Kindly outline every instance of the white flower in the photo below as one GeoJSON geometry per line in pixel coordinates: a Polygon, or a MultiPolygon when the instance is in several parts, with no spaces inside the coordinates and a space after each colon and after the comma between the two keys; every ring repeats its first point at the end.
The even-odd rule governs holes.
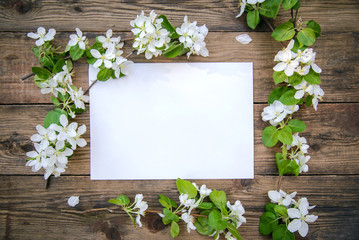
{"type": "Polygon", "coordinates": [[[106,49],[111,47],[115,47],[116,44],[120,42],[121,38],[120,37],[114,38],[116,37],[112,37],[112,31],[110,28],[106,33],[106,37],[104,36],[100,36],[98,37],[98,41],[102,43],[102,47],[106,49]]]}
{"type": "Polygon", "coordinates": [[[264,2],[266,0],[247,0],[247,3],[250,4],[255,4],[264,2]]]}
{"type": "Polygon", "coordinates": [[[83,147],[85,147],[87,144],[86,140],[84,138],[80,138],[82,137],[80,136],[86,132],[86,127],[87,126],[83,125],[79,127],[76,133],[76,136],[72,138],[69,138],[67,139],[70,144],[72,149],[75,150],[76,148],[76,146],[83,147]]]}
{"type": "Polygon", "coordinates": [[[196,204],[195,199],[188,199],[188,195],[186,194],[181,194],[179,197],[180,203],[186,207],[194,208],[196,204]]]}
{"type": "Polygon", "coordinates": [[[246,223],[246,218],[245,218],[242,216],[245,212],[245,210],[242,205],[240,201],[238,200],[236,201],[235,201],[234,205],[231,205],[229,201],[227,203],[227,207],[231,210],[230,215],[231,216],[235,216],[236,220],[237,220],[236,225],[237,223],[237,229],[242,223],[246,223]]]}
{"type": "Polygon", "coordinates": [[[274,61],[278,61],[279,63],[272,69],[275,71],[283,71],[283,69],[285,73],[288,77],[293,75],[294,71],[299,64],[298,60],[293,59],[298,55],[290,50],[294,47],[294,40],[291,40],[286,48],[281,51],[278,52],[274,59],[274,61]]]}
{"type": "Polygon", "coordinates": [[[27,34],[27,36],[33,39],[39,39],[35,42],[36,46],[40,46],[44,44],[47,41],[51,41],[54,37],[56,33],[55,29],[51,28],[50,28],[48,33],[47,34],[45,28],[41,27],[40,26],[37,30],[37,33],[35,33],[31,32],[27,34]]]}
{"type": "Polygon", "coordinates": [[[240,4],[239,2],[240,8],[240,13],[235,17],[238,18],[244,13],[246,5],[246,0],[241,0],[240,4]]]}
{"type": "Polygon", "coordinates": [[[287,210],[287,212],[290,218],[295,219],[289,223],[288,226],[288,230],[293,233],[294,232],[298,231],[301,236],[304,237],[306,236],[309,230],[308,224],[307,223],[315,222],[317,220],[318,216],[312,215],[308,215],[309,212],[308,209],[311,209],[308,202],[306,198],[303,198],[298,201],[298,209],[296,208],[291,208],[287,210]]]}
{"type": "Polygon", "coordinates": [[[304,76],[308,74],[310,70],[310,66],[308,65],[304,65],[306,66],[298,66],[294,71],[298,73],[299,75],[304,76]]]}
{"type": "Polygon", "coordinates": [[[204,57],[208,57],[209,55],[208,49],[206,48],[206,44],[204,40],[208,33],[208,29],[205,25],[198,27],[196,21],[192,22],[193,23],[189,22],[187,16],[184,17],[184,22],[181,26],[176,28],[176,31],[179,36],[179,41],[184,44],[185,49],[186,48],[190,50],[187,54],[188,59],[191,54],[195,54],[200,55],[204,57]]]}
{"type": "MultiPolygon", "coordinates": [[[[293,133],[293,140],[291,146],[291,147],[298,146],[299,147],[301,152],[303,153],[307,153],[308,152],[307,149],[309,148],[309,144],[308,146],[306,138],[302,137],[299,136],[299,133],[295,133],[294,135],[293,133]]],[[[288,148],[289,150],[290,146],[287,146],[287,150],[288,148]]]]}
{"type": "Polygon", "coordinates": [[[122,58],[123,59],[117,58],[116,62],[113,63],[112,68],[115,72],[115,76],[118,78],[122,75],[120,74],[127,75],[129,74],[129,67],[134,63],[131,61],[126,60],[128,59],[122,58]]]}
{"type": "Polygon", "coordinates": [[[272,120],[274,123],[278,123],[280,122],[286,117],[287,113],[285,105],[283,105],[280,101],[276,100],[273,103],[263,109],[263,111],[261,115],[263,121],[268,121],[272,120]]]}
{"type": "Polygon", "coordinates": [[[26,156],[32,159],[26,162],[26,166],[28,166],[32,167],[32,171],[35,172],[42,168],[43,162],[46,157],[43,150],[45,149],[39,144],[34,142],[34,146],[36,151],[31,151],[26,153],[26,156]]]}
{"type": "Polygon", "coordinates": [[[84,36],[83,35],[82,31],[78,28],[76,28],[76,33],[78,34],[71,34],[70,37],[70,41],[68,43],[69,46],[75,46],[77,43],[81,49],[85,50],[86,46],[85,41],[86,41],[86,37],[84,36]]]}
{"type": "Polygon", "coordinates": [[[294,98],[299,99],[301,99],[307,91],[308,87],[308,83],[303,79],[301,83],[293,87],[297,90],[298,90],[294,96],[294,98]]]}
{"type": "Polygon", "coordinates": [[[268,192],[268,195],[271,200],[272,203],[278,203],[278,205],[282,205],[287,207],[290,206],[293,201],[294,196],[295,198],[296,192],[294,192],[290,194],[288,194],[282,190],[278,191],[272,190],[268,192]]]}
{"type": "Polygon", "coordinates": [[[113,47],[109,48],[108,48],[104,54],[102,54],[96,49],[91,49],[90,52],[91,53],[93,57],[99,59],[92,65],[96,68],[98,68],[104,63],[106,68],[111,68],[112,66],[112,61],[115,57],[115,51],[113,47]]]}
{"type": "Polygon", "coordinates": [[[143,216],[144,216],[144,212],[147,210],[148,206],[147,202],[143,201],[143,195],[141,194],[137,194],[135,197],[135,205],[134,209],[136,208],[140,210],[137,213],[143,216]]]}
{"type": "Polygon", "coordinates": [[[317,106],[319,102],[319,100],[321,101],[325,93],[324,92],[320,87],[320,85],[310,85],[307,90],[308,94],[313,96],[312,103],[315,110],[317,110],[317,106]]]}
{"type": "Polygon", "coordinates": [[[285,110],[287,113],[288,114],[293,114],[293,113],[298,111],[299,109],[299,105],[285,105],[285,110]]]}
{"type": "Polygon", "coordinates": [[[212,190],[207,188],[206,185],[202,185],[200,189],[199,190],[200,196],[203,198],[209,196],[212,191],[212,190]]]}
{"type": "Polygon", "coordinates": [[[74,207],[79,203],[79,196],[71,196],[68,200],[67,202],[69,206],[74,207]]]}
{"type": "Polygon", "coordinates": [[[309,168],[307,164],[306,163],[310,160],[310,156],[308,155],[300,154],[295,158],[294,158],[297,164],[300,168],[300,173],[304,172],[308,172],[309,168]]]}
{"type": "Polygon", "coordinates": [[[237,36],[236,35],[236,40],[242,44],[249,44],[252,40],[252,38],[247,34],[241,34],[237,36]]]}
{"type": "Polygon", "coordinates": [[[47,147],[45,150],[46,155],[51,158],[55,158],[57,162],[58,163],[63,166],[65,166],[68,162],[68,157],[72,155],[73,154],[73,150],[69,148],[65,148],[65,146],[64,141],[59,141],[55,143],[55,148],[54,148],[51,146],[47,147]]]}
{"type": "Polygon", "coordinates": [[[38,132],[38,134],[35,134],[31,136],[30,140],[34,142],[40,142],[41,148],[44,149],[48,146],[49,146],[49,141],[53,141],[55,140],[57,136],[54,130],[47,128],[49,129],[46,129],[42,126],[37,124],[36,129],[38,132]]]}
{"type": "Polygon", "coordinates": [[[84,93],[81,87],[77,90],[79,91],[75,91],[70,95],[72,100],[73,100],[76,107],[76,108],[85,109],[85,105],[84,102],[88,102],[89,101],[89,97],[86,95],[84,95],[84,93]]]}
{"type": "Polygon", "coordinates": [[[187,223],[187,230],[189,234],[191,229],[193,230],[196,230],[196,228],[193,223],[194,221],[194,220],[193,216],[188,213],[184,213],[181,215],[181,219],[185,222],[187,223]]]}
{"type": "Polygon", "coordinates": [[[136,222],[140,228],[141,226],[142,228],[142,224],[140,220],[141,219],[141,215],[138,214],[136,217],[136,222]]]}
{"type": "Polygon", "coordinates": [[[78,124],[75,122],[74,122],[69,125],[68,126],[68,121],[67,117],[63,114],[62,114],[59,119],[60,123],[62,126],[62,127],[56,124],[51,124],[49,128],[58,132],[57,140],[59,141],[63,141],[68,139],[69,138],[74,138],[76,135],[76,129],[78,124]]]}

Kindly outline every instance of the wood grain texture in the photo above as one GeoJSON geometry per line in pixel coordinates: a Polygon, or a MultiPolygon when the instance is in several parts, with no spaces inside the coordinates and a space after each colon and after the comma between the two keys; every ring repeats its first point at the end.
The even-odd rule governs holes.
{"type": "MultiPolygon", "coordinates": [[[[247,45],[242,45],[235,40],[236,33],[210,32],[207,38],[208,48],[211,55],[207,58],[192,55],[189,60],[184,56],[174,59],[168,59],[161,56],[148,62],[254,62],[254,102],[266,102],[269,94],[275,87],[272,77],[274,63],[273,59],[275,55],[281,48],[280,44],[272,39],[268,33],[250,33],[254,41],[247,45]]],[[[324,102],[359,102],[359,54],[357,42],[359,34],[355,33],[327,33],[320,38],[314,48],[317,53],[317,64],[323,68],[321,87],[325,90],[324,102]]],[[[31,67],[39,65],[31,51],[34,44],[32,39],[27,39],[25,34],[13,33],[0,33],[0,48],[4,52],[0,56],[0,104],[19,103],[50,103],[50,98],[39,93],[39,88],[29,79],[21,83],[20,78],[31,72],[31,67]]],[[[74,85],[86,88],[88,80],[88,66],[84,60],[76,63],[74,85]]],[[[69,33],[60,33],[56,38],[57,45],[64,47],[67,43],[69,33]]],[[[135,62],[147,62],[143,55],[135,55],[129,58],[135,62]]],[[[86,33],[93,43],[96,33],[86,33]]],[[[130,33],[120,33],[124,37],[130,37],[130,33]]],[[[131,51],[127,45],[124,56],[131,51]]]]}
{"type": "MultiPolygon", "coordinates": [[[[106,212],[81,214],[65,213],[60,210],[65,209],[70,209],[66,201],[72,195],[80,195],[80,203],[75,209],[80,210],[110,206],[106,201],[110,198],[115,198],[119,193],[128,195],[132,199],[136,193],[143,193],[146,201],[148,202],[151,210],[160,210],[160,205],[154,192],[166,195],[178,201],[176,186],[174,180],[158,181],[91,181],[88,177],[72,176],[53,179],[51,188],[47,190],[43,189],[44,180],[38,176],[20,176],[14,177],[0,176],[1,184],[0,193],[7,198],[0,198],[0,211],[2,220],[7,217],[9,222],[9,239],[37,239],[48,239],[49,235],[53,239],[132,239],[170,239],[169,229],[164,227],[159,221],[159,217],[153,214],[147,215],[143,220],[145,228],[134,230],[129,218],[124,213],[112,214],[106,212]]],[[[356,239],[359,225],[359,209],[357,204],[359,200],[359,176],[304,176],[300,177],[285,177],[282,182],[285,192],[297,191],[297,197],[307,197],[311,205],[316,204],[316,208],[310,211],[312,214],[319,215],[317,222],[310,224],[310,232],[306,239],[331,239],[335,235],[335,239],[356,239]]],[[[253,180],[197,180],[196,184],[205,184],[212,189],[224,190],[228,195],[228,200],[232,202],[239,199],[243,203],[246,213],[247,223],[242,225],[239,229],[244,239],[269,239],[259,234],[258,230],[259,218],[263,211],[263,206],[269,201],[266,193],[274,187],[278,177],[268,176],[258,176],[253,180]]],[[[189,235],[187,234],[185,225],[180,223],[181,233],[178,239],[208,239],[193,232],[189,235]]],[[[0,234],[5,232],[4,225],[0,225],[0,234]]]]}
{"type": "MultiPolygon", "coordinates": [[[[300,135],[307,138],[310,146],[309,153],[312,157],[309,163],[310,170],[310,174],[359,174],[358,155],[359,157],[359,118],[358,114],[359,108],[359,104],[320,104],[317,112],[308,107],[303,109],[293,117],[301,119],[307,123],[307,130],[300,135]]],[[[50,106],[35,105],[29,106],[15,106],[0,106],[0,145],[0,174],[41,174],[31,172],[30,168],[24,166],[26,157],[25,154],[33,148],[29,137],[36,132],[35,127],[38,124],[42,124],[46,113],[54,107],[50,106]]],[[[254,142],[255,150],[255,175],[277,174],[277,170],[274,159],[275,150],[280,151],[279,149],[267,148],[262,144],[261,137],[262,131],[268,124],[261,120],[261,113],[266,105],[257,103],[254,107],[254,118],[255,138],[254,142]]],[[[89,145],[84,148],[76,150],[74,157],[70,161],[66,174],[87,175],[90,173],[90,148],[89,145]]],[[[89,112],[78,116],[77,121],[80,124],[86,124],[88,130],[85,136],[86,140],[90,143],[89,134],[89,112]]]]}
{"type": "MultiPolygon", "coordinates": [[[[214,1],[196,0],[192,1],[184,0],[175,1],[165,0],[119,0],[115,1],[95,0],[60,1],[52,0],[39,1],[21,0],[3,0],[0,5],[0,31],[33,31],[39,26],[43,26],[47,28],[53,27],[59,31],[72,31],[76,26],[86,31],[103,31],[103,29],[112,28],[117,31],[128,31],[130,27],[128,23],[132,20],[143,10],[148,14],[151,10],[155,10],[159,14],[163,14],[168,16],[171,22],[176,26],[182,24],[184,15],[188,15],[191,20],[197,20],[199,24],[206,24],[210,31],[244,31],[249,30],[245,23],[245,15],[239,19],[234,18],[238,13],[238,0],[218,0],[214,1]]],[[[344,0],[340,1],[326,0],[303,0],[301,6],[300,13],[305,21],[313,19],[317,21],[322,27],[325,33],[330,29],[333,31],[359,31],[359,18],[356,17],[359,4],[357,0],[344,0]]],[[[279,24],[286,21],[290,18],[290,11],[285,12],[283,8],[276,20],[279,24]]],[[[269,31],[263,22],[259,27],[258,31],[269,31]]]]}

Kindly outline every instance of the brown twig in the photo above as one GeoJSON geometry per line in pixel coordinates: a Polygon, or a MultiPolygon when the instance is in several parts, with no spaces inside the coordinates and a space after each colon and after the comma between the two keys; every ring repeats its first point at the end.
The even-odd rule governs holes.
{"type": "Polygon", "coordinates": [[[281,188],[281,186],[282,176],[279,176],[277,184],[277,188],[276,186],[277,190],[278,192],[281,188]]]}
{"type": "Polygon", "coordinates": [[[103,211],[107,211],[111,213],[115,212],[114,211],[114,209],[106,208],[98,208],[94,209],[90,209],[82,211],[72,210],[70,210],[62,209],[61,212],[70,213],[85,214],[85,213],[94,212],[103,211]]]}
{"type": "MultiPolygon", "coordinates": [[[[163,212],[151,210],[147,210],[144,212],[151,213],[155,213],[158,214],[163,212]]],[[[192,213],[191,215],[193,216],[200,217],[207,217],[205,218],[209,217],[205,215],[195,214],[192,213]]],[[[179,212],[175,214],[180,215],[183,213],[179,212]]]]}
{"type": "Polygon", "coordinates": [[[35,75],[34,73],[31,73],[21,78],[20,80],[23,81],[35,75]]]}
{"type": "MultiPolygon", "coordinates": [[[[273,33],[274,29],[272,25],[271,25],[269,21],[265,18],[264,19],[264,20],[268,26],[271,30],[273,33]]],[[[285,48],[286,47],[284,43],[280,41],[281,45],[285,48]]]]}

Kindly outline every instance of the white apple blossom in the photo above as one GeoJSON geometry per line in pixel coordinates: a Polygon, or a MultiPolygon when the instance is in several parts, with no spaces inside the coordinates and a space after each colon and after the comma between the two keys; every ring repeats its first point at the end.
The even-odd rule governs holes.
{"type": "Polygon", "coordinates": [[[308,172],[309,168],[307,164],[307,163],[310,159],[310,155],[298,154],[299,155],[295,158],[294,159],[299,167],[300,167],[300,173],[304,172],[308,172]]]}
{"type": "Polygon", "coordinates": [[[270,190],[268,193],[268,197],[270,198],[272,203],[277,203],[278,205],[282,205],[287,207],[291,205],[294,200],[293,201],[294,196],[295,198],[296,192],[294,192],[290,194],[288,194],[282,190],[279,191],[279,192],[275,190],[270,190]]]}
{"type": "Polygon", "coordinates": [[[86,127],[87,126],[83,125],[79,127],[76,133],[76,136],[72,138],[69,138],[67,139],[70,144],[72,149],[75,150],[76,148],[76,146],[83,147],[85,147],[87,144],[86,140],[83,138],[81,138],[81,134],[82,136],[86,131],[86,127]]]}
{"type": "MultiPolygon", "coordinates": [[[[102,47],[106,49],[112,47],[114,48],[117,45],[115,44],[119,44],[121,39],[120,37],[112,37],[112,29],[108,29],[106,33],[106,37],[104,36],[98,36],[98,41],[102,43],[102,47]]],[[[122,42],[121,46],[122,45],[120,48],[122,48],[123,44],[122,42]]]]}
{"type": "Polygon", "coordinates": [[[38,133],[31,136],[30,140],[34,142],[40,142],[41,148],[44,149],[50,144],[49,142],[56,140],[56,134],[54,130],[47,128],[49,129],[46,129],[42,126],[37,124],[36,129],[38,132],[38,133]]]}
{"type": "Polygon", "coordinates": [[[71,34],[70,37],[70,41],[68,43],[69,46],[74,46],[78,44],[79,48],[85,50],[86,46],[86,37],[84,36],[83,35],[82,31],[78,28],[76,28],[76,33],[78,34],[71,34]]]}
{"type": "Polygon", "coordinates": [[[303,96],[304,96],[307,91],[308,93],[308,86],[310,86],[310,84],[309,84],[303,79],[301,83],[293,87],[297,90],[297,91],[294,96],[294,98],[299,99],[303,98],[303,96]]]}
{"type": "Polygon", "coordinates": [[[308,215],[309,212],[308,209],[314,208],[309,206],[308,200],[305,198],[301,198],[298,202],[296,208],[290,208],[287,210],[288,216],[294,220],[289,223],[288,226],[288,230],[293,233],[297,231],[298,231],[301,236],[304,237],[306,236],[309,230],[309,227],[307,223],[311,223],[316,221],[318,217],[319,216],[312,215],[308,215]]]}
{"type": "Polygon", "coordinates": [[[58,84],[56,80],[52,78],[47,82],[48,83],[44,82],[40,84],[41,88],[41,90],[40,90],[42,94],[47,94],[51,93],[56,97],[58,97],[58,92],[57,87],[58,89],[58,84]]]}
{"type": "Polygon", "coordinates": [[[186,207],[195,208],[193,207],[197,204],[196,203],[195,199],[191,199],[191,198],[189,199],[187,194],[181,194],[179,197],[179,198],[181,205],[182,205],[186,207]]]}
{"type": "Polygon", "coordinates": [[[78,124],[75,122],[73,122],[68,125],[68,121],[67,117],[63,114],[62,114],[59,119],[61,126],[60,126],[56,124],[51,124],[49,128],[58,132],[57,140],[59,141],[63,141],[68,139],[69,138],[74,138],[76,135],[76,129],[78,124]]]}
{"type": "Polygon", "coordinates": [[[306,153],[308,152],[307,149],[309,148],[309,144],[308,146],[306,138],[302,137],[299,136],[299,133],[295,133],[294,135],[293,133],[293,140],[291,146],[287,146],[287,149],[291,149],[289,148],[297,146],[300,150],[302,153],[306,153]]]}
{"type": "Polygon", "coordinates": [[[76,108],[85,109],[85,105],[84,102],[88,102],[89,100],[89,96],[85,95],[81,87],[76,91],[71,92],[70,96],[72,100],[73,100],[76,107],[76,108]]]}
{"type": "Polygon", "coordinates": [[[73,154],[73,150],[69,148],[65,147],[64,141],[59,141],[55,143],[55,148],[51,147],[53,146],[48,146],[45,150],[47,156],[51,158],[51,157],[55,157],[58,162],[65,165],[68,163],[68,157],[72,155],[73,154]]]}
{"type": "Polygon", "coordinates": [[[278,123],[282,121],[286,116],[287,115],[287,111],[285,105],[280,102],[281,101],[275,100],[273,103],[263,109],[263,111],[261,115],[263,121],[273,121],[273,122],[272,126],[274,123],[278,123]]]}
{"type": "Polygon", "coordinates": [[[246,223],[246,218],[243,217],[243,215],[245,212],[245,210],[242,205],[240,201],[238,200],[236,201],[235,201],[234,205],[231,205],[229,201],[227,201],[227,207],[232,211],[228,214],[231,216],[234,216],[236,219],[237,228],[241,226],[242,223],[246,223]]]}
{"type": "Polygon", "coordinates": [[[124,58],[120,59],[119,57],[116,61],[116,62],[113,63],[112,68],[115,72],[115,76],[118,78],[122,75],[120,74],[127,75],[129,74],[129,68],[133,63],[133,62],[128,60],[124,58]]]}
{"type": "Polygon", "coordinates": [[[99,68],[104,62],[105,67],[108,68],[112,68],[112,62],[115,58],[115,50],[112,46],[111,48],[108,48],[104,54],[102,54],[96,49],[91,49],[90,51],[91,55],[95,58],[97,58],[97,61],[92,65],[96,68],[99,68]]]}
{"type": "Polygon", "coordinates": [[[28,166],[32,167],[32,171],[35,172],[36,172],[41,168],[46,157],[44,150],[44,149],[40,144],[36,143],[34,143],[34,146],[36,151],[31,151],[26,153],[26,156],[30,158],[26,163],[26,166],[28,166]]]}
{"type": "Polygon", "coordinates": [[[136,194],[134,204],[136,205],[132,208],[131,212],[132,212],[137,214],[136,219],[136,223],[140,226],[138,227],[142,227],[142,224],[140,220],[141,218],[141,214],[143,217],[146,210],[147,210],[148,206],[147,202],[143,201],[143,194],[136,194]],[[138,209],[138,211],[134,212],[133,211],[134,209],[138,209]]]}
{"type": "Polygon", "coordinates": [[[179,41],[183,44],[186,49],[189,49],[189,52],[187,52],[187,57],[188,59],[191,54],[195,54],[200,55],[204,57],[208,57],[209,55],[208,49],[206,48],[206,44],[204,41],[208,33],[208,28],[204,25],[203,25],[199,28],[196,21],[192,22],[193,23],[189,22],[187,16],[184,17],[184,22],[181,26],[176,28],[176,31],[179,36],[179,41]]]}
{"type": "Polygon", "coordinates": [[[278,52],[274,59],[274,61],[280,62],[272,69],[275,71],[283,71],[284,69],[284,72],[288,77],[293,75],[293,74],[295,70],[298,66],[299,65],[299,61],[294,58],[298,55],[292,51],[292,49],[294,45],[294,40],[291,40],[286,48],[278,52]]]}
{"type": "Polygon", "coordinates": [[[206,185],[202,185],[200,189],[199,190],[200,196],[203,198],[209,196],[212,191],[212,190],[207,188],[206,185]]]}
{"type": "Polygon", "coordinates": [[[245,0],[240,0],[239,4],[240,10],[239,14],[235,17],[238,18],[244,13],[247,1],[245,0]]]}
{"type": "Polygon", "coordinates": [[[46,29],[43,27],[39,27],[36,33],[31,32],[27,34],[27,36],[33,39],[37,39],[36,43],[35,41],[36,46],[42,46],[45,42],[53,40],[54,37],[56,33],[56,30],[52,28],[49,29],[48,33],[46,33],[46,29]]]}
{"type": "Polygon", "coordinates": [[[187,230],[189,234],[191,229],[193,230],[196,230],[196,228],[193,223],[194,223],[194,219],[193,216],[188,213],[184,213],[181,215],[181,219],[186,223],[187,223],[187,230]]]}
{"type": "Polygon", "coordinates": [[[319,100],[322,101],[322,97],[323,97],[325,93],[324,92],[320,87],[320,85],[310,85],[307,90],[308,94],[313,96],[312,103],[315,110],[317,110],[317,106],[319,102],[319,100]]]}
{"type": "Polygon", "coordinates": [[[242,44],[249,44],[252,40],[252,38],[247,34],[241,34],[237,36],[236,35],[236,40],[242,44]]]}
{"type": "Polygon", "coordinates": [[[68,200],[67,202],[69,206],[74,207],[78,204],[79,204],[79,196],[71,196],[68,200]]]}

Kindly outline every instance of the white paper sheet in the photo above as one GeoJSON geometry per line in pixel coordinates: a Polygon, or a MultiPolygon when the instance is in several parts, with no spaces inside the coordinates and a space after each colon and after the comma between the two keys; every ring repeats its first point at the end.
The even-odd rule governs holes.
{"type": "MultiPolygon", "coordinates": [[[[254,178],[253,101],[253,74],[252,63],[134,63],[131,68],[128,76],[103,82],[96,83],[90,90],[90,117],[91,179],[95,180],[126,179],[175,179],[179,177],[186,179],[223,179],[254,178]]],[[[90,66],[89,71],[90,82],[96,78],[97,71],[90,66]]]]}

